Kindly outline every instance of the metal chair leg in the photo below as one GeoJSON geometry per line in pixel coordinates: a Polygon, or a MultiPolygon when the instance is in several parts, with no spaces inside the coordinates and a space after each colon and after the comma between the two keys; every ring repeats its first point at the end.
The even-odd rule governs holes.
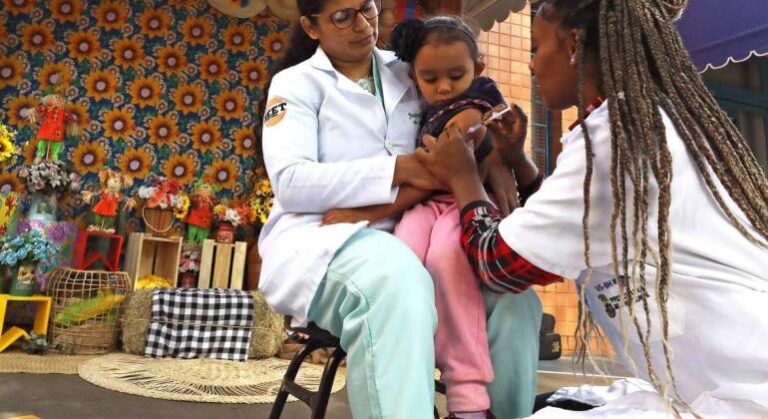
{"type": "Polygon", "coordinates": [[[346,357],[346,353],[340,347],[336,347],[327,363],[326,364],[322,375],[320,384],[313,401],[312,412],[311,419],[324,419],[329,401],[333,383],[338,367],[343,359],[346,357]]]}
{"type": "Polygon", "coordinates": [[[294,357],[285,373],[280,389],[277,395],[270,414],[269,419],[279,419],[286,404],[289,393],[286,389],[285,383],[294,381],[305,358],[321,346],[311,341],[305,344],[304,346],[294,357]]]}

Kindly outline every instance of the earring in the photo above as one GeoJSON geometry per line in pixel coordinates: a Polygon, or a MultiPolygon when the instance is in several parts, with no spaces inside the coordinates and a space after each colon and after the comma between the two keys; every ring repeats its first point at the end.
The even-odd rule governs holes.
{"type": "Polygon", "coordinates": [[[574,53],[571,57],[570,62],[571,65],[575,65],[576,63],[576,56],[574,53]]]}

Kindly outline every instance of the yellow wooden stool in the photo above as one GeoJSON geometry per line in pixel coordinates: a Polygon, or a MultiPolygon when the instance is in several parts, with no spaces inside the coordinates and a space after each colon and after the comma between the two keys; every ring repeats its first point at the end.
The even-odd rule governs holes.
{"type": "Polygon", "coordinates": [[[26,296],[15,296],[7,294],[0,294],[0,353],[15,341],[22,337],[27,337],[29,333],[18,327],[12,326],[7,332],[3,333],[3,328],[5,321],[5,315],[7,306],[9,301],[21,301],[34,302],[36,305],[36,311],[34,321],[33,330],[35,334],[42,335],[47,333],[49,319],[52,303],[52,298],[47,296],[40,295],[26,296]]]}

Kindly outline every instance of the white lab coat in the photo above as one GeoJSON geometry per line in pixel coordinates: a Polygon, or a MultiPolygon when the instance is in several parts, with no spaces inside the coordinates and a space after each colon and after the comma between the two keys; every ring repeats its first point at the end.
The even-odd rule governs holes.
{"type": "MultiPolygon", "coordinates": [[[[673,368],[678,388],[683,398],[709,417],[717,417],[723,402],[726,410],[735,409],[738,398],[768,416],[768,251],[751,244],[736,231],[714,201],[670,119],[664,114],[667,141],[673,160],[672,198],[669,219],[672,249],[672,271],[668,297],[669,343],[673,352],[673,368]]],[[[582,215],[585,147],[582,130],[579,126],[562,138],[563,148],[555,171],[525,205],[500,223],[500,233],[513,249],[538,267],[563,276],[576,279],[579,287],[586,287],[587,301],[595,319],[620,354],[628,354],[638,368],[640,377],[646,378],[646,362],[633,327],[626,345],[621,329],[622,312],[614,310],[609,304],[619,296],[612,271],[609,228],[613,201],[610,183],[611,139],[608,107],[605,103],[587,118],[594,156],[594,169],[591,195],[590,244],[593,273],[588,282],[583,253],[582,215]]],[[[654,261],[646,262],[652,330],[650,339],[655,370],[664,377],[664,363],[654,287],[654,261]]],[[[652,247],[657,248],[657,185],[652,181],[648,232],[652,247]]],[[[635,417],[618,400],[614,407],[590,413],[589,417],[635,417]]],[[[721,187],[721,193],[728,205],[745,225],[749,225],[744,215],[721,187]]],[[[641,304],[635,304],[641,324],[645,324],[641,304]]],[[[623,325],[630,324],[628,313],[624,308],[623,325]]],[[[634,395],[631,404],[637,408],[639,395],[634,395]]],[[[629,207],[628,223],[631,230],[632,211],[629,207]]],[[[632,196],[628,185],[627,196],[632,196]]]]}
{"type": "MultiPolygon", "coordinates": [[[[259,252],[263,259],[259,287],[268,302],[277,312],[293,316],[294,325],[305,325],[309,306],[334,254],[355,232],[365,227],[365,223],[319,226],[324,213],[334,208],[349,208],[394,202],[399,188],[392,187],[396,155],[414,152],[421,110],[421,102],[416,87],[408,76],[409,66],[395,58],[392,52],[374,50],[380,75],[385,108],[378,99],[334,69],[323,49],[319,48],[311,58],[276,75],[270,89],[263,138],[263,145],[266,168],[276,196],[273,209],[259,239],[259,252]]],[[[395,221],[387,220],[374,226],[383,229],[391,229],[395,221]]]]}

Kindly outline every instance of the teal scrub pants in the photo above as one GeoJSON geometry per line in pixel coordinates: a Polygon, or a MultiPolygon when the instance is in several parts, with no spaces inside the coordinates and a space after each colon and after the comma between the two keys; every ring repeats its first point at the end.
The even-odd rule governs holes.
{"type": "MultiPolygon", "coordinates": [[[[434,335],[437,321],[432,280],[420,261],[404,243],[390,234],[372,229],[364,229],[349,239],[333,258],[309,308],[308,319],[340,338],[342,348],[347,352],[347,383],[350,405],[354,419],[381,418],[432,418],[434,402],[434,335]]],[[[538,337],[541,318],[541,305],[533,289],[517,295],[484,292],[488,318],[488,334],[495,379],[488,387],[494,415],[499,419],[523,417],[531,414],[536,392],[536,368],[538,361],[538,337]]]]}

